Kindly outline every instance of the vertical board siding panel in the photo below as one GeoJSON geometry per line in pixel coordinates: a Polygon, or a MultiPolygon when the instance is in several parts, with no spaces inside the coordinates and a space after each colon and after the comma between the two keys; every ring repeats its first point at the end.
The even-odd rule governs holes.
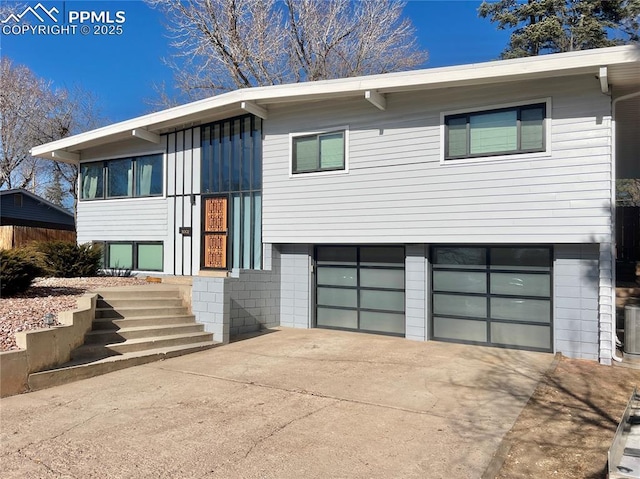
{"type": "Polygon", "coordinates": [[[192,161],[192,192],[196,194],[200,194],[201,192],[201,128],[193,128],[193,135],[192,154],[193,152],[192,161]]]}
{"type": "Polygon", "coordinates": [[[184,225],[184,205],[185,201],[184,194],[184,175],[185,153],[185,132],[184,130],[177,133],[176,156],[176,223],[174,231],[176,236],[176,275],[184,275],[184,255],[185,237],[179,233],[179,227],[184,225]]]}
{"type": "Polygon", "coordinates": [[[184,194],[184,159],[185,155],[184,146],[184,131],[181,131],[176,134],[176,173],[175,177],[176,187],[175,194],[180,195],[184,194]]]}
{"type": "Polygon", "coordinates": [[[164,250],[164,269],[167,274],[176,274],[175,251],[176,236],[175,233],[175,197],[171,198],[168,198],[167,205],[167,212],[169,220],[169,224],[167,230],[167,238],[164,250]]]}
{"type": "Polygon", "coordinates": [[[175,235],[176,225],[175,201],[176,187],[176,150],[177,138],[176,133],[167,134],[168,150],[167,184],[168,182],[167,195],[169,225],[167,229],[168,233],[168,240],[165,249],[165,271],[170,274],[176,274],[176,239],[175,235]]]}
{"type": "Polygon", "coordinates": [[[191,249],[191,274],[195,274],[199,271],[200,255],[200,239],[201,235],[200,218],[200,199],[199,195],[201,191],[201,141],[200,137],[201,129],[200,127],[192,129],[192,138],[193,136],[192,147],[191,165],[192,175],[191,173],[192,182],[191,191],[194,196],[195,203],[191,208],[191,222],[192,226],[191,249]]]}
{"type": "Polygon", "coordinates": [[[167,140],[167,159],[166,178],[167,188],[166,190],[167,196],[172,196],[176,194],[175,183],[176,152],[175,148],[176,140],[176,133],[171,133],[166,136],[167,140]]]}

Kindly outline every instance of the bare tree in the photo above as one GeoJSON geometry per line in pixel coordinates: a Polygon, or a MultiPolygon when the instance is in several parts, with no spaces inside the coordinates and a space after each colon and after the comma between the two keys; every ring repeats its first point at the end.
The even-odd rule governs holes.
{"type": "Polygon", "coordinates": [[[414,68],[426,60],[427,54],[418,48],[414,29],[410,21],[402,15],[404,3],[393,0],[287,0],[280,2],[272,0],[146,0],[149,4],[164,11],[169,21],[169,29],[173,39],[172,45],[178,52],[169,63],[175,71],[177,87],[190,99],[197,99],[233,89],[406,70],[414,68]]]}
{"type": "Polygon", "coordinates": [[[0,187],[15,188],[25,188],[32,182],[36,169],[36,163],[30,160],[29,149],[35,144],[42,143],[45,139],[55,135],[49,130],[51,126],[49,120],[48,114],[54,103],[50,84],[37,77],[26,66],[15,66],[8,58],[3,57],[0,62],[0,187]]]}
{"type": "Polygon", "coordinates": [[[55,89],[51,83],[39,78],[26,66],[16,65],[6,56],[0,59],[0,188],[24,188],[42,195],[54,179],[54,171],[58,172],[58,180],[75,205],[76,200],[77,166],[63,163],[40,160],[31,156],[29,152],[33,146],[52,141],[99,126],[102,120],[97,114],[96,101],[92,95],[79,87],[68,89],[61,88],[55,89]]]}

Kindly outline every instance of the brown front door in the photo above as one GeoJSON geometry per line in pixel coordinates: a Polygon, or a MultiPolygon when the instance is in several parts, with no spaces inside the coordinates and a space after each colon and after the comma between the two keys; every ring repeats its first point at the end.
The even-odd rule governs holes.
{"type": "Polygon", "coordinates": [[[213,197],[204,199],[204,217],[203,240],[204,249],[203,253],[203,267],[215,269],[227,269],[227,251],[228,229],[228,197],[213,197]]]}

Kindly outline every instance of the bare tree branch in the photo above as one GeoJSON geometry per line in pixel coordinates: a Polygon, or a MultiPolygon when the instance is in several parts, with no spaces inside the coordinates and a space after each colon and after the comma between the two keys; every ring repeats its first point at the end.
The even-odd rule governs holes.
{"type": "Polygon", "coordinates": [[[189,99],[196,99],[239,88],[335,78],[407,70],[422,64],[428,56],[418,48],[414,29],[410,21],[402,16],[404,3],[393,0],[365,0],[354,2],[347,0],[238,0],[145,0],[149,4],[162,10],[167,15],[173,47],[178,51],[170,65],[174,70],[177,88],[189,99]]]}

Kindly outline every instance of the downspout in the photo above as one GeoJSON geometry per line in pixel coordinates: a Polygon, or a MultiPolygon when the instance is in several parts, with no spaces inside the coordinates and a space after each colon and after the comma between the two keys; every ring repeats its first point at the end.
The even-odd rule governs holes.
{"type": "Polygon", "coordinates": [[[640,91],[636,91],[619,97],[612,100],[612,179],[611,215],[612,225],[612,240],[611,244],[612,254],[612,307],[613,311],[612,318],[612,359],[617,362],[621,362],[622,358],[617,355],[617,346],[620,342],[617,336],[616,325],[617,325],[616,310],[616,290],[615,286],[616,282],[615,241],[615,220],[616,216],[615,212],[616,204],[616,145],[617,141],[616,130],[616,107],[618,102],[640,96],[640,91]]]}

